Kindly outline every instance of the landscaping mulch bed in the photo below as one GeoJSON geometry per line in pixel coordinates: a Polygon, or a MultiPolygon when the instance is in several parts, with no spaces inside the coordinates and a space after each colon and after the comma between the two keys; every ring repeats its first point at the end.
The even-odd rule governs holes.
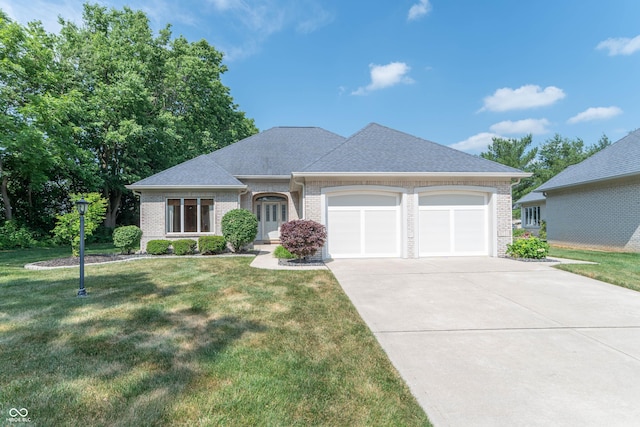
{"type": "Polygon", "coordinates": [[[282,259],[278,259],[278,265],[283,266],[299,267],[312,266],[325,266],[324,262],[315,260],[293,259],[284,259],[280,258],[282,259]]]}
{"type": "MultiPolygon", "coordinates": [[[[142,258],[147,258],[178,257],[172,254],[164,255],[130,254],[132,255],[112,254],[92,254],[84,256],[85,264],[96,264],[120,261],[125,261],[142,258]]],[[[80,262],[80,257],[67,257],[63,258],[59,258],[32,263],[24,266],[29,269],[41,269],[67,267],[79,266],[80,262]]],[[[198,254],[181,256],[179,257],[214,257],[237,256],[253,256],[257,255],[258,251],[252,250],[250,251],[244,251],[240,253],[236,253],[226,252],[221,254],[207,255],[198,254]]]]}
{"type": "MultiPolygon", "coordinates": [[[[134,258],[145,257],[142,255],[102,254],[84,255],[85,264],[92,264],[128,260],[134,258]]],[[[31,265],[38,267],[56,267],[79,266],[80,262],[80,257],[67,257],[65,258],[59,258],[32,263],[31,265]]]]}

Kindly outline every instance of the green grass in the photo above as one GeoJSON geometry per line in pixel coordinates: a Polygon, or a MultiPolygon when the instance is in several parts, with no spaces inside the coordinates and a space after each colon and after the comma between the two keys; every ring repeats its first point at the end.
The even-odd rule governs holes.
{"type": "Polygon", "coordinates": [[[606,282],[619,286],[628,288],[636,291],[640,291],[640,253],[626,253],[593,251],[569,249],[552,247],[549,255],[558,257],[588,261],[599,263],[597,265],[581,264],[564,264],[556,266],[557,268],[606,282]]]}
{"type": "MultiPolygon", "coordinates": [[[[27,408],[33,425],[248,425],[329,425],[333,426],[374,425],[400,426],[429,425],[427,418],[335,280],[329,271],[271,271],[249,268],[252,257],[151,259],[115,264],[86,266],[87,298],[77,298],[78,268],[41,271],[24,270],[22,264],[68,254],[55,248],[0,253],[0,425],[7,420],[9,408],[27,408]]],[[[87,251],[104,252],[104,248],[91,248],[87,251]]]]}

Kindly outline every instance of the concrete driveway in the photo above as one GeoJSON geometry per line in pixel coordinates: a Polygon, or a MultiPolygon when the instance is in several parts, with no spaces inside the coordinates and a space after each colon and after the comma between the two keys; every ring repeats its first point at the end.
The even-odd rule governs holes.
{"type": "Polygon", "coordinates": [[[528,263],[496,258],[430,258],[415,260],[388,259],[334,260],[328,265],[432,421],[437,426],[639,426],[640,420],[640,293],[554,269],[545,263],[528,263]]]}

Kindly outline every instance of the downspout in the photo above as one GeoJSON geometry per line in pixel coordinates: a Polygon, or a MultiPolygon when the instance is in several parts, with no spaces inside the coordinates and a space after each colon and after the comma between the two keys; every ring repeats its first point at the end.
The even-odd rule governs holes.
{"type": "Polygon", "coordinates": [[[249,192],[249,188],[248,187],[244,190],[239,192],[238,195],[238,208],[241,208],[241,196],[247,194],[249,192]]]}
{"type": "Polygon", "coordinates": [[[302,188],[301,202],[302,206],[302,219],[306,219],[305,198],[306,194],[305,193],[305,184],[300,182],[298,182],[294,179],[292,182],[297,185],[300,185],[302,188]]]}

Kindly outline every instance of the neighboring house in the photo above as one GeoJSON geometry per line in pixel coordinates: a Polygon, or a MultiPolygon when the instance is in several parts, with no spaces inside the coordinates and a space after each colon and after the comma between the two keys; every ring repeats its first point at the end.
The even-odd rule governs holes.
{"type": "Polygon", "coordinates": [[[640,130],[636,130],[620,140],[576,165],[568,168],[533,191],[546,195],[546,216],[548,241],[554,244],[574,247],[604,250],[616,250],[640,252],[640,130]]]}
{"type": "Polygon", "coordinates": [[[517,201],[515,204],[521,208],[521,228],[532,232],[537,235],[540,229],[542,221],[546,221],[546,197],[541,193],[540,193],[534,191],[529,193],[517,201]]]}
{"type": "Polygon", "coordinates": [[[327,226],[328,238],[322,253],[322,258],[355,257],[391,257],[414,258],[425,256],[504,255],[507,243],[511,243],[511,184],[530,174],[376,124],[371,124],[348,138],[314,127],[275,127],[209,154],[200,156],[128,186],[140,197],[140,222],[143,232],[142,249],[150,239],[194,238],[208,234],[221,234],[221,219],[230,209],[243,208],[255,213],[260,223],[256,242],[276,242],[279,237],[279,227],[285,221],[302,218],[314,220],[327,226]]]}

